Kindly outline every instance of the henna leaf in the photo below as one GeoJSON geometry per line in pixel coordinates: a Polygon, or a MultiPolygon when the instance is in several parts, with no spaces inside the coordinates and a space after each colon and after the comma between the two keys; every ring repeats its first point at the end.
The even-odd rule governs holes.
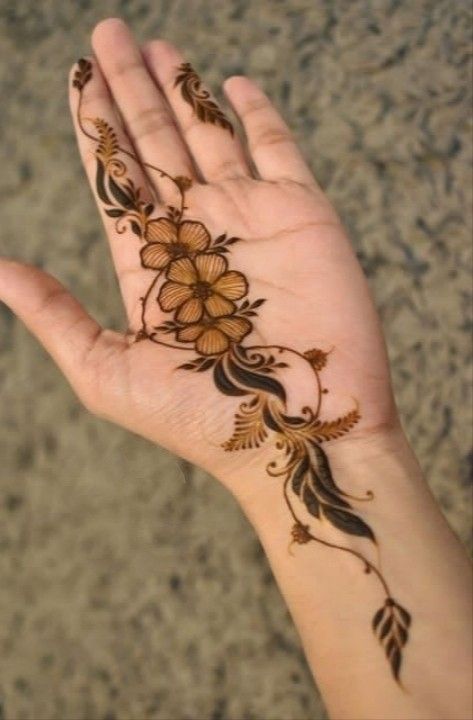
{"type": "Polygon", "coordinates": [[[231,396],[241,396],[249,394],[249,390],[236,385],[228,375],[220,359],[215,365],[213,375],[216,386],[223,394],[231,396]]]}
{"type": "Polygon", "coordinates": [[[126,209],[132,209],[135,205],[133,197],[125,190],[123,186],[119,185],[113,178],[114,177],[109,176],[109,186],[110,190],[116,201],[126,209]]]}
{"type": "Polygon", "coordinates": [[[258,308],[267,301],[266,300],[265,298],[264,298],[260,298],[252,302],[251,306],[253,310],[254,309],[258,308]]]}
{"type": "Polygon", "coordinates": [[[197,372],[203,372],[213,367],[216,361],[216,358],[206,358],[200,365],[197,369],[197,372]]]}
{"type": "Polygon", "coordinates": [[[193,370],[199,372],[203,372],[213,367],[217,359],[213,357],[198,357],[177,367],[180,369],[193,370]]]}
{"type": "Polygon", "coordinates": [[[106,165],[114,155],[118,154],[119,146],[118,142],[114,129],[104,120],[96,117],[93,122],[98,132],[99,140],[96,151],[96,155],[100,157],[106,165]]]}
{"type": "Polygon", "coordinates": [[[268,435],[263,418],[266,404],[261,395],[256,395],[251,401],[240,404],[239,412],[235,416],[235,421],[234,432],[230,439],[224,442],[222,446],[226,451],[230,451],[257,448],[264,442],[268,435]]]}
{"type": "Polygon", "coordinates": [[[232,125],[226,116],[216,103],[210,97],[210,93],[202,87],[201,79],[192,67],[190,63],[183,63],[179,68],[179,72],[175,79],[174,87],[181,86],[181,93],[184,100],[190,104],[199,119],[204,122],[208,122],[226,129],[233,135],[234,131],[232,125]]]}
{"type": "Polygon", "coordinates": [[[109,217],[116,218],[122,217],[125,213],[125,211],[123,210],[113,208],[111,209],[105,209],[105,212],[109,217]]]}
{"type": "Polygon", "coordinates": [[[87,59],[81,58],[77,62],[78,68],[74,74],[72,85],[80,91],[82,91],[85,85],[89,82],[92,77],[92,64],[87,59]]]}
{"type": "MultiPolygon", "coordinates": [[[[370,527],[357,515],[333,479],[327,456],[320,446],[309,442],[306,447],[306,453],[294,469],[291,481],[291,488],[304,504],[308,512],[317,518],[323,516],[334,526],[348,534],[365,537],[376,543],[374,534],[370,527]]],[[[286,422],[291,420],[295,426],[301,419],[285,417],[286,422]]]]}
{"type": "Polygon", "coordinates": [[[242,385],[252,389],[261,390],[275,395],[285,403],[286,397],[286,392],[281,383],[273,378],[266,377],[246,367],[245,368],[230,359],[228,365],[229,371],[235,380],[242,385]]]}
{"type": "Polygon", "coordinates": [[[142,234],[140,225],[134,220],[131,220],[130,223],[131,228],[134,234],[138,236],[139,237],[141,237],[142,234]]]}
{"type": "Polygon", "coordinates": [[[399,604],[393,598],[388,597],[382,607],[375,613],[372,623],[373,630],[379,641],[383,647],[388,660],[390,664],[393,676],[398,682],[402,661],[402,650],[408,640],[409,635],[408,631],[411,623],[411,618],[409,613],[399,604]]]}
{"type": "Polygon", "coordinates": [[[311,432],[311,436],[315,441],[320,442],[326,441],[338,438],[349,432],[359,420],[361,418],[358,408],[355,408],[344,416],[340,417],[333,421],[325,421],[327,422],[317,421],[312,427],[311,432]]]}
{"type": "Polygon", "coordinates": [[[346,533],[357,536],[365,537],[376,543],[374,534],[370,527],[360,518],[347,510],[323,505],[323,512],[326,518],[336,527],[346,533]]]}
{"type": "Polygon", "coordinates": [[[107,194],[105,187],[105,169],[103,164],[101,160],[97,158],[96,181],[96,187],[97,193],[100,199],[105,203],[109,205],[112,204],[107,194]]]}

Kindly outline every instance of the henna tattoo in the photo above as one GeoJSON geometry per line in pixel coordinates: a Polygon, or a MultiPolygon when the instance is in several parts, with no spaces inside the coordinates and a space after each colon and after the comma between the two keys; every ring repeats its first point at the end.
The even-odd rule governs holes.
{"type": "MultiPolygon", "coordinates": [[[[361,418],[358,405],[339,418],[327,420],[321,418],[323,390],[320,376],[328,361],[329,352],[316,348],[301,352],[285,346],[248,345],[243,342],[253,330],[253,321],[264,302],[263,298],[250,299],[248,279],[240,272],[230,269],[227,258],[232,246],[241,239],[224,233],[214,239],[203,223],[185,217],[185,195],[191,186],[191,179],[180,176],[174,177],[159,167],[142,163],[172,183],[179,199],[177,205],[168,205],[166,215],[156,217],[155,205],[142,198],[141,191],[127,175],[127,166],[121,158],[123,154],[140,163],[132,153],[122,148],[112,127],[101,118],[89,119],[97,134],[86,129],[81,114],[82,92],[92,76],[92,65],[86,60],[80,60],[72,82],[79,92],[77,119],[82,132],[95,143],[96,171],[95,186],[106,215],[115,220],[115,230],[121,234],[129,228],[141,242],[140,256],[142,267],[154,271],[154,276],[142,299],[141,327],[135,338],[136,342],[146,340],[175,349],[194,352],[196,356],[178,366],[180,370],[203,373],[211,371],[215,388],[224,395],[242,399],[235,416],[233,435],[222,444],[223,451],[232,452],[258,448],[271,439],[281,454],[280,459],[271,461],[266,468],[268,475],[282,479],[284,500],[293,521],[291,544],[306,545],[312,542],[350,554],[362,562],[365,572],[377,577],[385,596],[383,606],[373,615],[372,628],[386,655],[394,678],[399,682],[403,648],[407,642],[411,616],[393,597],[385,577],[377,565],[353,548],[331,542],[314,533],[306,517],[325,522],[347,535],[357,536],[377,545],[374,532],[358,511],[357,504],[375,499],[370,490],[362,497],[351,496],[335,482],[323,443],[347,434],[361,418]],[[308,373],[313,380],[317,398],[313,407],[303,407],[296,415],[288,412],[290,387],[285,374],[294,370],[308,373]],[[148,310],[150,301],[157,301],[161,310],[173,318],[149,328],[148,310]]],[[[181,84],[184,97],[193,105],[200,119],[228,127],[204,90],[199,92],[200,80],[186,63],[179,68],[176,84],[181,84]],[[204,113],[201,102],[208,102],[204,113]]]]}
{"type": "Polygon", "coordinates": [[[233,135],[234,129],[230,121],[215,101],[212,100],[209,92],[202,87],[202,82],[199,76],[190,63],[182,63],[178,70],[174,85],[175,87],[180,86],[183,99],[190,104],[198,118],[203,122],[209,122],[227,130],[233,135]]]}

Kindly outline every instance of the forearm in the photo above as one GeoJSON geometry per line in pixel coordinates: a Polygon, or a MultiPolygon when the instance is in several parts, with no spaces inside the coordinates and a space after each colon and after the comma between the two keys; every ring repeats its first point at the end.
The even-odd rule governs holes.
{"type": "Polygon", "coordinates": [[[298,628],[309,663],[333,718],[411,719],[418,718],[465,720],[471,717],[470,692],[471,634],[467,631],[471,623],[471,587],[470,564],[466,554],[444,519],[426,484],[412,451],[400,431],[383,436],[334,443],[328,450],[333,474],[344,489],[354,495],[364,496],[367,490],[373,490],[374,500],[359,505],[360,513],[371,524],[377,539],[377,547],[364,539],[346,535],[304,513],[304,509],[294,501],[295,513],[325,545],[315,540],[290,545],[294,517],[282,496],[279,479],[267,477],[264,471],[267,458],[262,458],[261,471],[255,464],[240,481],[239,499],[262,542],[278,583],[298,628]],[[412,617],[408,641],[403,649],[400,684],[394,680],[382,646],[372,631],[372,617],[386,599],[385,580],[391,596],[409,611],[412,617]],[[362,554],[373,568],[365,573],[366,565],[357,553],[362,554]]]}

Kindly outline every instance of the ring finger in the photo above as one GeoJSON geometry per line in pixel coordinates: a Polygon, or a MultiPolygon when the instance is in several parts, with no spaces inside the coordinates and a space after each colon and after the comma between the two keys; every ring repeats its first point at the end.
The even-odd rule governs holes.
{"type": "Polygon", "coordinates": [[[174,46],[164,40],[153,40],[144,47],[143,54],[150,70],[165,96],[174,113],[183,136],[204,178],[211,183],[243,176],[247,177],[251,174],[240,141],[234,132],[232,124],[203,85],[200,79],[191,66],[174,46]]]}

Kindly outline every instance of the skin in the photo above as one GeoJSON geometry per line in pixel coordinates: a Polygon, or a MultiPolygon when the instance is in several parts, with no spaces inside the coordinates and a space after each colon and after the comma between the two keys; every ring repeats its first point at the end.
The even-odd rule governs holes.
{"type": "MultiPolygon", "coordinates": [[[[328,390],[323,408],[328,419],[345,414],[358,400],[362,419],[347,437],[329,444],[333,470],[353,492],[364,492],[382,473],[395,494],[395,499],[381,489],[377,513],[391,510],[394,517],[409,517],[409,503],[425,505],[426,521],[430,540],[464,575],[468,564],[429,495],[401,429],[393,397],[383,336],[370,293],[352,246],[330,202],[315,181],[283,120],[259,87],[246,77],[232,77],[224,83],[225,94],[244,131],[240,135],[198,120],[173,83],[177,67],[187,59],[169,43],[156,39],[140,49],[122,20],[108,18],[95,28],[92,37],[94,75],[83,92],[83,117],[101,117],[114,126],[121,146],[169,173],[192,178],[193,184],[186,194],[186,218],[203,222],[214,237],[225,232],[242,238],[228,256],[230,268],[246,274],[252,299],[266,298],[246,344],[287,346],[302,352],[316,346],[332,353],[322,378],[328,390]]],[[[347,593],[339,577],[332,576],[333,555],[315,560],[326,591],[307,585],[295,592],[294,575],[305,578],[315,570],[309,551],[293,560],[287,552],[289,521],[276,483],[265,475],[265,465],[277,455],[270,442],[258,450],[225,453],[220,444],[231,435],[233,417],[240,401],[217,393],[210,374],[178,371],[176,366],[195,357],[195,351],[164,348],[147,341],[133,343],[133,335],[140,329],[141,297],[154,276],[140,265],[138,239],[129,232],[120,236],[98,200],[127,315],[127,332],[120,334],[100,327],[60,283],[43,271],[12,260],[0,259],[0,298],[20,317],[53,356],[87,409],[163,446],[212,472],[236,497],[257,529],[302,637],[309,658],[330,709],[339,717],[379,717],[380,707],[387,717],[467,717],[468,696],[463,666],[468,655],[457,627],[444,637],[462,677],[439,691],[456,697],[455,713],[435,698],[435,675],[423,679],[422,665],[430,637],[427,630],[418,664],[411,673],[424,688],[417,698],[409,701],[393,681],[363,619],[355,611],[354,636],[338,650],[331,611],[333,593],[347,593]],[[360,675],[354,674],[344,701],[340,696],[341,679],[336,668],[367,641],[373,642],[373,657],[356,657],[360,675]],[[319,648],[307,618],[318,612],[319,648]],[[380,690],[368,698],[363,688],[367,677],[380,690]],[[333,646],[329,664],[319,646],[333,646]]],[[[178,201],[174,185],[125,157],[128,175],[159,208],[178,201]]],[[[467,623],[467,586],[449,571],[439,582],[442,591],[435,602],[435,612],[454,613],[467,623]],[[454,608],[448,604],[451,593],[461,596],[454,608]]],[[[94,144],[80,132],[77,121],[78,92],[71,90],[70,103],[81,155],[93,192],[95,172],[94,144]]],[[[354,592],[366,592],[376,608],[377,596],[353,558],[343,557],[337,569],[354,576],[354,592]]],[[[397,525],[389,515],[384,529],[375,528],[387,553],[396,542],[397,525]]],[[[426,583],[432,572],[430,554],[420,547],[413,556],[426,583]]],[[[385,567],[403,589],[402,560],[407,558],[402,554],[385,567]]],[[[302,372],[291,379],[295,393],[303,394],[307,376],[302,372]]],[[[156,307],[156,322],[170,319],[156,307]]],[[[340,533],[330,528],[328,538],[340,541],[340,533]]],[[[340,612],[351,612],[352,600],[340,612]]]]}

